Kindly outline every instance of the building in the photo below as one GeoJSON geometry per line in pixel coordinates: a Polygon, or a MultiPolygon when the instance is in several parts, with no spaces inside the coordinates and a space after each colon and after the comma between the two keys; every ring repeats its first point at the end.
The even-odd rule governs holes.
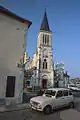
{"type": "Polygon", "coordinates": [[[59,74],[63,73],[64,71],[64,64],[62,63],[57,63],[56,66],[55,70],[56,68],[56,73],[59,74]]]}
{"type": "Polygon", "coordinates": [[[57,63],[55,69],[54,74],[55,72],[54,76],[55,82],[55,86],[58,87],[68,87],[69,80],[69,76],[67,72],[64,71],[64,64],[62,63],[57,63]]]}
{"type": "Polygon", "coordinates": [[[24,71],[21,65],[23,64],[23,57],[26,45],[26,33],[27,33],[29,28],[31,24],[31,22],[11,12],[11,11],[0,5],[0,103],[3,104],[20,103],[22,102],[23,89],[23,85],[24,71]]]}
{"type": "MultiPolygon", "coordinates": [[[[37,86],[41,88],[49,88],[54,86],[54,66],[53,62],[52,47],[52,32],[49,27],[47,16],[46,10],[44,14],[44,15],[40,29],[39,33],[38,34],[38,42],[36,51],[34,55],[33,56],[33,57],[28,66],[26,69],[32,69],[30,68],[35,67],[37,68],[36,73],[35,84],[31,85],[36,87],[37,87],[37,86]]],[[[32,80],[34,80],[33,78],[32,80]]],[[[31,80],[30,81],[31,83],[31,80]]]]}
{"type": "Polygon", "coordinates": [[[72,84],[77,85],[75,86],[80,87],[80,78],[73,78],[69,80],[69,83],[72,84]]]}

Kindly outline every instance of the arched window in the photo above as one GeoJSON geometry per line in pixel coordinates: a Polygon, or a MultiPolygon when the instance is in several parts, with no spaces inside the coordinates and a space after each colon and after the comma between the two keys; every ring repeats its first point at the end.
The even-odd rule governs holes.
{"type": "Polygon", "coordinates": [[[43,36],[43,45],[44,43],[44,34],[43,36]]]}
{"type": "Polygon", "coordinates": [[[47,68],[47,61],[46,63],[46,70],[47,68]]]}
{"type": "Polygon", "coordinates": [[[49,45],[49,35],[44,35],[43,33],[43,44],[48,45],[49,45]]]}
{"type": "Polygon", "coordinates": [[[45,36],[45,45],[46,43],[46,34],[45,36]]]}
{"type": "Polygon", "coordinates": [[[47,35],[47,45],[49,45],[49,35],[47,35]]]}
{"type": "Polygon", "coordinates": [[[47,62],[45,58],[43,64],[43,69],[47,69],[47,62]]]}
{"type": "Polygon", "coordinates": [[[44,61],[43,63],[43,70],[44,68],[44,61]]]}

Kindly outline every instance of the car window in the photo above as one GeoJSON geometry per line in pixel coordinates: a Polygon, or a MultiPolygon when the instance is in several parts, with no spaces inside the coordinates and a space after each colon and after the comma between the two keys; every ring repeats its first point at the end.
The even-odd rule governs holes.
{"type": "Polygon", "coordinates": [[[69,89],[69,95],[72,95],[72,93],[69,89]]]}
{"type": "Polygon", "coordinates": [[[48,90],[46,90],[45,93],[46,95],[55,96],[56,91],[48,90]]]}
{"type": "Polygon", "coordinates": [[[68,96],[68,90],[64,90],[63,92],[63,96],[68,96]]]}
{"type": "Polygon", "coordinates": [[[63,96],[63,92],[62,91],[58,91],[56,97],[56,98],[61,97],[63,96]]]}

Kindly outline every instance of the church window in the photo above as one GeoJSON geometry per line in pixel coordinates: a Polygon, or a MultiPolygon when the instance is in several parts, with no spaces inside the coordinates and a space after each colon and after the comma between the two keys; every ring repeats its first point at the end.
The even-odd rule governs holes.
{"type": "Polygon", "coordinates": [[[46,70],[47,68],[47,61],[46,63],[46,70]]]}
{"type": "Polygon", "coordinates": [[[49,45],[49,35],[43,35],[43,44],[48,45],[49,45]]]}
{"type": "Polygon", "coordinates": [[[46,34],[45,36],[45,45],[46,43],[46,34]]]}
{"type": "Polygon", "coordinates": [[[44,61],[43,63],[43,70],[44,68],[44,61]]]}
{"type": "Polygon", "coordinates": [[[44,34],[43,36],[43,45],[44,43],[44,34]]]}
{"type": "Polygon", "coordinates": [[[49,35],[47,35],[47,45],[49,45],[49,35]]]}
{"type": "Polygon", "coordinates": [[[47,69],[47,62],[45,58],[43,64],[43,69],[47,69]]]}

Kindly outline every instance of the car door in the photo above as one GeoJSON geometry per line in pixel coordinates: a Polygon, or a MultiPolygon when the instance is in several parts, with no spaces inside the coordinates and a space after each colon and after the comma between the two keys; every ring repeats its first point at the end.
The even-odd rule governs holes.
{"type": "Polygon", "coordinates": [[[68,99],[68,105],[69,103],[74,101],[74,98],[71,90],[69,90],[68,99]]]}
{"type": "Polygon", "coordinates": [[[64,99],[63,92],[64,91],[60,90],[56,92],[58,93],[56,95],[54,107],[56,108],[61,107],[64,105],[64,99]]]}
{"type": "Polygon", "coordinates": [[[69,103],[69,99],[68,90],[63,90],[63,94],[64,102],[64,106],[68,105],[69,103]]]}

